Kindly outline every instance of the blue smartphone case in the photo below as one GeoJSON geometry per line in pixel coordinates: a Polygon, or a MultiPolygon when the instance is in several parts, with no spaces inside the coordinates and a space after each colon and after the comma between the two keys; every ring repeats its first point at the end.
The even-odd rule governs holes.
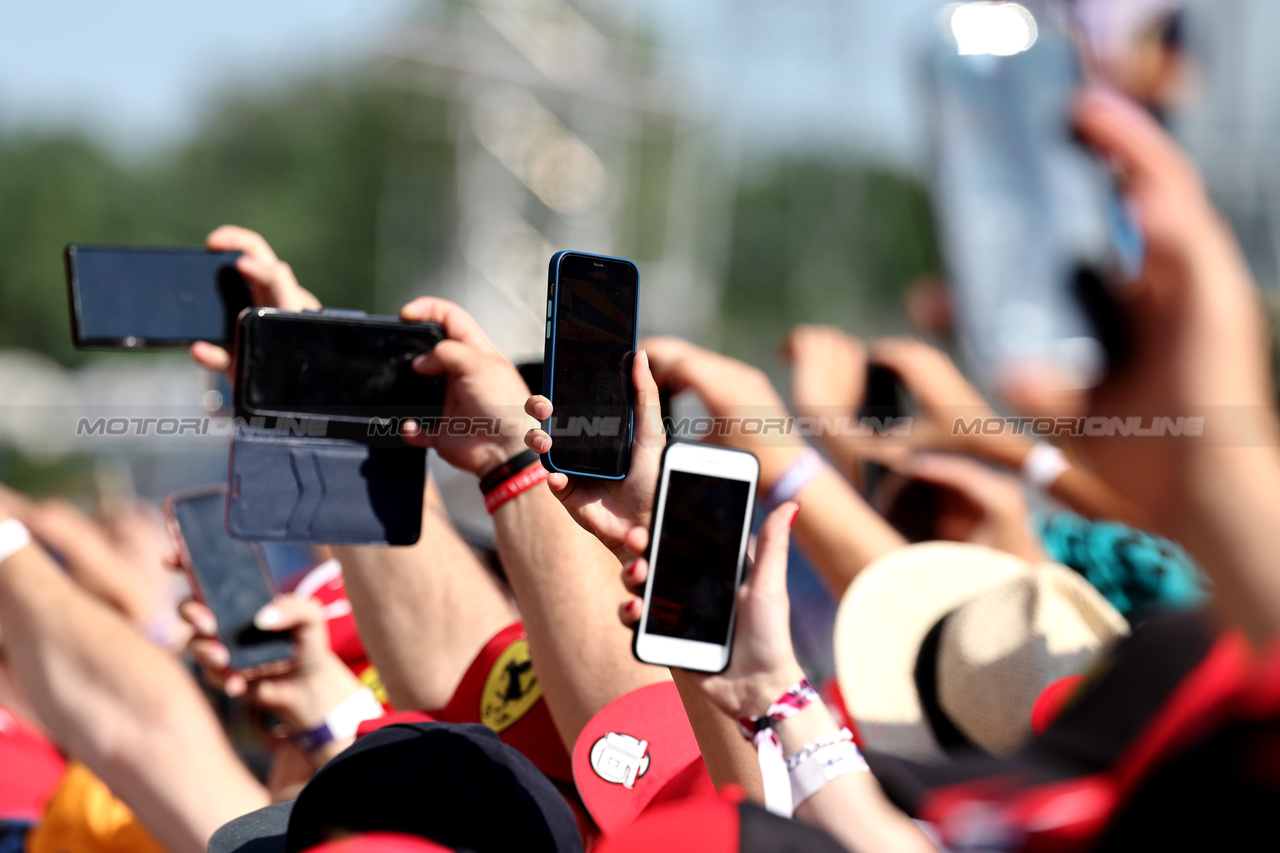
{"type": "MultiPolygon", "coordinates": [[[[558,308],[555,296],[561,258],[567,255],[572,254],[626,263],[636,266],[632,261],[623,258],[566,250],[555,253],[550,260],[548,274],[548,290],[547,321],[544,339],[544,352],[541,393],[554,405],[553,382],[555,370],[554,347],[558,308]]],[[[630,463],[630,442],[628,444],[623,466],[624,472],[618,476],[610,476],[564,469],[557,466],[550,458],[550,454],[541,454],[540,459],[545,469],[574,476],[610,480],[624,480],[630,463]]],[[[634,407],[633,403],[628,426],[628,435],[634,437],[634,407]]],[[[638,322],[632,341],[632,353],[636,350],[638,339],[638,322]]],[[[638,318],[639,288],[639,275],[637,266],[637,293],[635,314],[638,318]]],[[[549,432],[550,421],[543,421],[541,427],[549,432]]]]}
{"type": "Polygon", "coordinates": [[[352,440],[242,430],[233,439],[230,456],[226,522],[229,533],[236,539],[275,542],[281,541],[347,545],[411,545],[419,541],[426,471],[426,449],[403,446],[376,446],[352,440]]]}

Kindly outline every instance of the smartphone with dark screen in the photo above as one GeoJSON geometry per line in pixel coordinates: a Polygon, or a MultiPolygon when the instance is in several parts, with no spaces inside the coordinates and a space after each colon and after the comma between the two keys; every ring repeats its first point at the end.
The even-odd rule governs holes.
{"type": "Polygon", "coordinates": [[[552,450],[541,459],[548,470],[604,479],[623,479],[629,468],[634,416],[634,391],[630,373],[637,339],[639,273],[634,263],[623,259],[566,251],[555,254],[550,263],[542,393],[554,404],[553,418],[542,426],[553,438],[552,450]]]}
{"type": "Polygon", "coordinates": [[[274,598],[275,588],[261,551],[255,544],[233,539],[228,533],[225,520],[226,486],[218,485],[171,495],[164,502],[164,512],[196,599],[211,609],[217,621],[219,638],[230,652],[230,668],[252,677],[287,670],[296,653],[295,645],[287,634],[262,631],[253,625],[254,615],[274,598]]]}
{"type": "Polygon", "coordinates": [[[704,672],[722,672],[729,664],[735,623],[737,591],[741,583],[760,465],[753,454],[700,443],[670,442],[664,450],[648,554],[649,571],[643,596],[642,616],[633,641],[633,653],[641,662],[704,672]]]}
{"type": "Polygon", "coordinates": [[[366,316],[342,312],[292,313],[259,307],[243,314],[238,325],[234,395],[236,415],[245,418],[321,418],[340,423],[364,425],[389,423],[393,427],[399,419],[438,417],[443,409],[445,378],[424,376],[411,369],[415,357],[428,352],[446,336],[442,327],[434,323],[408,323],[392,317],[366,316]]]}
{"type": "Polygon", "coordinates": [[[199,340],[229,346],[233,343],[236,317],[252,303],[248,286],[235,267],[240,252],[215,252],[197,248],[146,248],[123,246],[72,245],[64,250],[74,345],[78,348],[184,348],[199,340]]]}
{"type": "Polygon", "coordinates": [[[1132,279],[1141,271],[1144,249],[1141,235],[1124,205],[1107,165],[1075,137],[1072,105],[1085,80],[1085,68],[1069,22],[1058,5],[1027,0],[1022,4],[951,4],[944,13],[951,23],[928,57],[926,79],[931,98],[932,154],[931,196],[963,351],[984,388],[995,392],[1011,373],[1038,369],[1075,388],[1096,385],[1124,352],[1124,336],[1109,290],[1115,281],[1132,279]],[[966,42],[997,31],[1027,36],[1006,55],[994,55],[966,42]]]}
{"type": "MultiPolygon", "coordinates": [[[[906,392],[897,374],[886,366],[870,362],[867,367],[863,403],[858,414],[860,423],[871,421],[879,425],[884,425],[909,415],[909,403],[906,392]]],[[[884,466],[875,461],[867,460],[862,463],[860,474],[861,480],[859,485],[864,496],[871,497],[877,492],[887,472],[884,466]]]]}

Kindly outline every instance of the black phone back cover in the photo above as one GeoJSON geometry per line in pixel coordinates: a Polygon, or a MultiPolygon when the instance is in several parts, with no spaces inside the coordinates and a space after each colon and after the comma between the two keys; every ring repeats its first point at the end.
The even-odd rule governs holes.
{"type": "Polygon", "coordinates": [[[426,472],[426,449],[403,446],[374,446],[351,440],[297,436],[243,431],[231,443],[226,526],[234,538],[261,541],[282,541],[350,545],[412,545],[419,539],[426,472]]]}

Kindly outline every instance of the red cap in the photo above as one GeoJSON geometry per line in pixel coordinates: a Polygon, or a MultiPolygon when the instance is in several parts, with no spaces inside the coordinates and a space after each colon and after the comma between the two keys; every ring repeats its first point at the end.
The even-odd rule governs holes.
{"type": "Polygon", "coordinates": [[[424,838],[396,833],[384,833],[380,832],[363,834],[353,837],[325,843],[309,849],[308,853],[452,853],[451,849],[437,844],[424,838]]]}
{"type": "Polygon", "coordinates": [[[657,851],[674,853],[739,853],[741,842],[741,820],[739,806],[745,796],[737,786],[728,786],[720,797],[704,797],[671,804],[651,810],[639,818],[624,833],[604,838],[594,849],[592,853],[651,853],[657,851]]]}
{"type": "Polygon", "coordinates": [[[651,806],[693,796],[713,800],[715,792],[677,690],[671,681],[639,688],[613,701],[587,722],[576,743],[573,756],[573,776],[581,798],[605,836],[626,827],[651,806]]]}

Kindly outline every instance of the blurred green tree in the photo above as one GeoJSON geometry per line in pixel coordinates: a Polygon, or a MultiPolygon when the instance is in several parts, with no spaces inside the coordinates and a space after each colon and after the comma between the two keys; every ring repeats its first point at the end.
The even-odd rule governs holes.
{"type": "Polygon", "coordinates": [[[218,224],[234,223],[259,231],[325,304],[368,310],[395,308],[376,304],[378,230],[384,187],[393,179],[433,215],[415,220],[416,238],[426,256],[441,258],[452,230],[454,152],[448,128],[449,105],[441,100],[384,86],[370,74],[343,81],[324,79],[305,81],[266,95],[230,98],[215,107],[188,142],[139,164],[124,164],[85,138],[69,134],[0,137],[0,348],[27,347],[73,366],[85,358],[72,349],[61,251],[66,242],[197,245],[218,224]]]}
{"type": "Polygon", "coordinates": [[[842,161],[816,156],[764,163],[742,181],[737,192],[727,273],[721,301],[722,343],[727,352],[759,362],[769,359],[786,332],[797,323],[828,323],[856,333],[882,333],[902,326],[901,298],[908,285],[921,276],[936,272],[938,266],[924,185],[907,175],[855,159],[842,161]]]}

